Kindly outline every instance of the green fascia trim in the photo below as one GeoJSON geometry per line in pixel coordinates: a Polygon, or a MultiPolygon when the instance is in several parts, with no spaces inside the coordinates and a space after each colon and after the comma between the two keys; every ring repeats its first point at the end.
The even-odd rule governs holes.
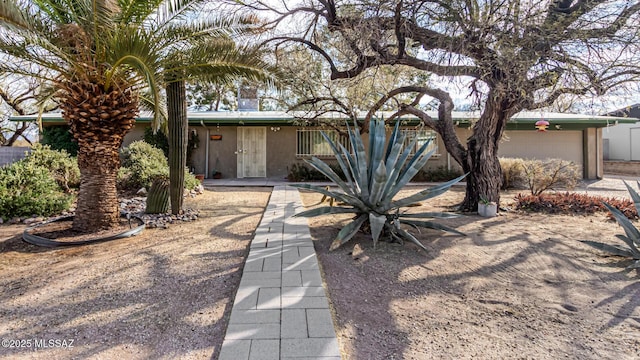
{"type": "MultiPolygon", "coordinates": [[[[506,130],[535,130],[535,123],[543,118],[550,122],[549,131],[556,130],[582,130],[588,128],[600,128],[623,123],[636,123],[640,119],[624,117],[604,116],[593,116],[574,114],[543,114],[532,112],[516,114],[507,124],[506,130]]],[[[300,126],[300,120],[294,119],[292,115],[282,112],[221,112],[219,113],[188,113],[189,124],[193,126],[201,125],[216,126],[260,125],[265,126],[271,125],[284,126],[300,126]]],[[[466,128],[471,127],[477,119],[479,113],[455,112],[451,116],[457,127],[466,128]]],[[[65,124],[60,113],[43,114],[42,123],[48,125],[61,125],[65,124]]],[[[11,121],[19,122],[24,121],[37,121],[38,115],[30,115],[26,116],[16,116],[10,117],[11,121]]],[[[418,119],[414,117],[403,116],[409,126],[419,124],[418,119]]],[[[151,122],[152,116],[144,115],[138,118],[137,122],[144,124],[151,122]]],[[[384,113],[384,117],[390,116],[384,113]]]]}

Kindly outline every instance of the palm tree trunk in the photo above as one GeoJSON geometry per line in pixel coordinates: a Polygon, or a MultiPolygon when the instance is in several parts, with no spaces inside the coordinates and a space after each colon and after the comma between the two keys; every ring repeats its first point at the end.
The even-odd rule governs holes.
{"type": "Polygon", "coordinates": [[[74,82],[66,85],[67,97],[61,105],[63,116],[70,126],[70,130],[78,144],[78,163],[81,174],[81,181],[73,226],[74,229],[84,232],[92,232],[113,227],[118,224],[120,216],[116,185],[117,175],[120,166],[119,151],[126,133],[133,127],[138,111],[138,99],[133,92],[120,90],[104,91],[103,86],[88,82],[74,82]]]}
{"type": "Polygon", "coordinates": [[[167,95],[168,121],[169,161],[170,194],[171,206],[171,213],[177,215],[182,211],[183,202],[184,180],[186,164],[187,143],[188,143],[187,135],[188,127],[187,118],[186,85],[184,81],[169,81],[166,90],[167,95]]]}

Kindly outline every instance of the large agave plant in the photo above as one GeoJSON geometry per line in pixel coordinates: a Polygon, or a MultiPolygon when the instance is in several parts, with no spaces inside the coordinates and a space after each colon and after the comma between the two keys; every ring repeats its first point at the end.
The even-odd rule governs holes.
{"type": "MultiPolygon", "coordinates": [[[[616,245],[610,245],[599,242],[584,240],[582,242],[600,250],[608,252],[614,255],[629,257],[635,260],[626,269],[640,269],[640,232],[622,212],[616,208],[604,202],[604,205],[614,217],[620,226],[624,229],[626,236],[621,234],[615,236],[624,242],[628,248],[624,248],[616,245]]],[[[640,195],[628,184],[624,182],[631,196],[638,214],[640,215],[640,195]]],[[[640,182],[636,182],[639,189],[640,189],[640,182]]]]}
{"type": "Polygon", "coordinates": [[[329,206],[312,209],[294,215],[300,217],[312,217],[326,214],[355,213],[354,219],[340,231],[331,246],[332,251],[347,242],[363,227],[370,227],[374,248],[382,235],[386,234],[393,240],[401,242],[407,240],[426,250],[417,238],[400,225],[405,224],[415,228],[421,227],[441,230],[463,235],[463,233],[427,219],[458,217],[456,214],[433,212],[410,214],[399,211],[403,207],[408,206],[442,194],[465,176],[462,176],[443,184],[419,192],[403,199],[394,200],[394,196],[407,184],[426,163],[433,153],[433,150],[427,152],[428,142],[422,145],[411,158],[411,150],[417,145],[415,137],[408,146],[404,146],[406,135],[399,130],[398,120],[387,144],[384,120],[371,120],[368,152],[365,148],[358,128],[348,129],[351,151],[347,150],[342,144],[336,144],[323,132],[323,137],[331,147],[347,180],[342,180],[326,163],[314,157],[308,163],[338,185],[341,191],[332,191],[322,187],[305,184],[291,185],[320,193],[335,199],[343,204],[339,206],[329,206]]]}

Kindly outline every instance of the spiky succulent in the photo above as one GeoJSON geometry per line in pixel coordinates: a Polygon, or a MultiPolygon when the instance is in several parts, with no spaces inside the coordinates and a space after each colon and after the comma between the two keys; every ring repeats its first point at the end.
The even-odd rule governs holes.
{"type": "Polygon", "coordinates": [[[342,191],[332,191],[326,188],[307,184],[297,184],[293,186],[314,191],[335,199],[345,205],[320,207],[299,213],[294,216],[311,217],[327,214],[355,213],[354,219],[340,231],[331,246],[332,250],[347,242],[364,226],[369,226],[375,247],[382,234],[386,234],[393,240],[401,242],[407,240],[426,250],[417,238],[400,225],[405,224],[415,228],[420,227],[442,230],[462,235],[459,231],[427,219],[457,217],[456,213],[428,212],[411,214],[399,211],[402,207],[409,206],[444,193],[454,184],[462,179],[464,175],[448,182],[424,190],[403,199],[394,200],[395,196],[418,172],[427,162],[435,150],[427,151],[430,142],[423,144],[411,157],[411,149],[415,148],[418,139],[414,138],[408,146],[404,146],[406,137],[399,129],[399,121],[397,121],[387,146],[387,141],[384,120],[370,120],[369,148],[366,150],[357,126],[352,129],[347,127],[351,148],[350,152],[341,143],[336,144],[324,132],[322,135],[332,149],[336,159],[347,180],[342,180],[326,163],[314,157],[307,162],[336,184],[342,191]]]}
{"type": "MultiPolygon", "coordinates": [[[[626,216],[618,209],[604,202],[604,205],[610,212],[619,224],[624,230],[626,235],[619,234],[615,236],[624,242],[628,248],[615,245],[611,245],[593,241],[583,240],[582,242],[600,250],[608,252],[614,255],[629,257],[635,260],[626,269],[640,269],[640,232],[626,216]]],[[[640,196],[630,185],[623,181],[629,192],[634,203],[637,212],[640,216],[640,196]]],[[[640,182],[636,182],[639,189],[640,189],[640,182]]]]}

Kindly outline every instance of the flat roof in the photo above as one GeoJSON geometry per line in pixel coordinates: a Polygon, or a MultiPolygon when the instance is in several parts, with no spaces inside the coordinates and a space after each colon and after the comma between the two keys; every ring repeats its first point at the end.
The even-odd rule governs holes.
{"type": "MultiPolygon", "coordinates": [[[[560,129],[582,129],[592,127],[604,127],[613,126],[619,123],[634,123],[640,121],[640,119],[624,117],[577,114],[542,112],[520,112],[511,118],[507,125],[508,130],[535,130],[533,125],[539,120],[543,119],[550,122],[550,129],[560,127],[560,129]]],[[[221,112],[188,112],[187,117],[190,125],[268,125],[295,126],[300,125],[293,120],[303,121],[302,116],[310,114],[306,112],[260,111],[223,111],[221,112]]],[[[454,111],[451,118],[460,127],[468,127],[480,117],[480,112],[466,112],[454,111]]],[[[46,113],[41,116],[43,124],[48,125],[65,124],[60,113],[46,113]]],[[[9,120],[18,122],[25,121],[29,122],[38,120],[38,114],[34,115],[12,116],[9,120]]],[[[333,119],[338,120],[347,118],[343,114],[322,114],[319,119],[329,120],[333,119]]],[[[150,113],[141,113],[136,122],[145,123],[150,123],[153,117],[150,113]]],[[[410,123],[418,123],[417,116],[405,115],[401,117],[410,123]]],[[[394,112],[377,112],[375,116],[386,118],[391,116],[394,112]]],[[[428,111],[428,115],[437,118],[437,111],[428,111]]],[[[365,112],[360,117],[364,118],[365,112]]]]}

